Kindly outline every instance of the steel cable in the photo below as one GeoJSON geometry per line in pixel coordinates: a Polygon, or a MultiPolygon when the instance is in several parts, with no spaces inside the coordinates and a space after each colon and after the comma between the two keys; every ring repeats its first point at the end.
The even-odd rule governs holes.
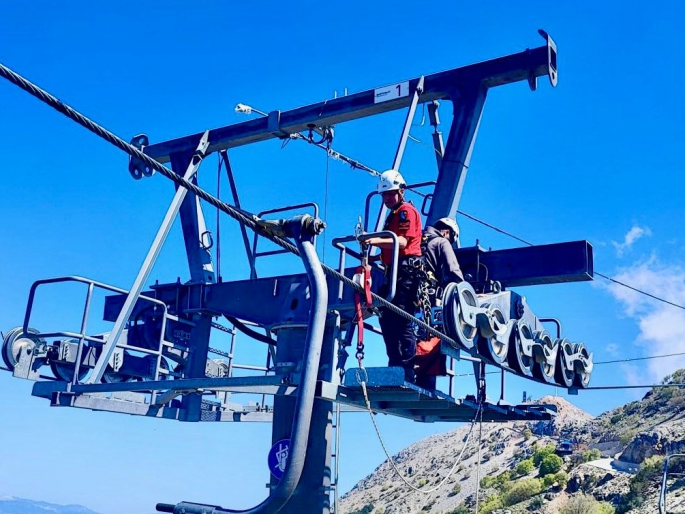
{"type": "MultiPolygon", "coordinates": [[[[287,240],[274,234],[267,228],[259,224],[260,219],[251,213],[234,207],[218,199],[157,161],[149,157],[137,148],[88,118],[39,87],[0,63],[0,75],[30,94],[45,103],[111,144],[135,158],[141,161],[178,185],[185,188],[215,207],[221,210],[237,221],[247,226],[252,230],[292,253],[301,256],[296,246],[287,240]]],[[[373,292],[372,297],[375,303],[410,321],[414,322],[429,333],[458,349],[457,342],[410,314],[392,304],[373,292]]],[[[363,293],[363,288],[334,269],[322,264],[323,272],[327,275],[333,277],[354,290],[363,293]]]]}

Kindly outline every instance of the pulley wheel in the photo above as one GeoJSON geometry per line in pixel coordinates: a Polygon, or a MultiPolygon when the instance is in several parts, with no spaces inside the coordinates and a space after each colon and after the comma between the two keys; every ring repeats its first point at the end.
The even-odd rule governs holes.
{"type": "Polygon", "coordinates": [[[45,344],[45,341],[36,337],[39,332],[31,328],[28,329],[28,335],[24,333],[22,327],[16,327],[8,332],[3,340],[1,353],[3,361],[9,370],[13,371],[18,361],[20,354],[23,349],[30,349],[32,352],[38,343],[45,344]]]}
{"type": "MultiPolygon", "coordinates": [[[[51,361],[49,365],[52,372],[56,379],[67,382],[72,382],[74,377],[75,367],[75,363],[66,363],[54,361],[51,361]]],[[[78,381],[81,382],[88,376],[90,369],[81,364],[79,370],[78,381]]],[[[88,350],[88,346],[85,343],[82,350],[82,355],[86,354],[88,350]]],[[[78,340],[74,339],[70,339],[69,342],[76,343],[78,344],[78,340]]]]}
{"type": "Polygon", "coordinates": [[[506,360],[509,347],[509,338],[502,337],[502,333],[507,330],[506,326],[507,322],[503,313],[500,308],[494,305],[487,305],[487,318],[481,316],[479,325],[480,331],[477,342],[479,353],[487,359],[500,364],[506,360]]]}
{"type": "Polygon", "coordinates": [[[529,326],[522,320],[518,320],[511,335],[511,342],[509,346],[507,358],[510,367],[523,376],[528,377],[532,376],[533,372],[532,370],[534,362],[534,357],[523,354],[522,339],[533,340],[533,334],[529,326]]]}
{"type": "MultiPolygon", "coordinates": [[[[442,324],[446,334],[452,339],[458,340],[456,325],[457,307],[458,300],[456,298],[455,293],[458,285],[452,282],[446,286],[442,296],[442,324]]],[[[457,346],[453,349],[458,350],[462,349],[457,346]]]]}
{"type": "Polygon", "coordinates": [[[474,341],[478,331],[476,326],[469,325],[465,318],[464,306],[478,307],[478,303],[477,296],[471,285],[466,282],[462,282],[457,285],[455,292],[456,297],[455,301],[455,309],[454,328],[458,340],[465,350],[470,350],[474,345],[474,341]]]}
{"type": "MultiPolygon", "coordinates": [[[[574,377],[574,386],[581,388],[587,388],[590,382],[591,374],[582,370],[582,365],[575,363],[574,366],[575,370],[574,377]]],[[[580,353],[585,359],[589,359],[589,353],[587,349],[583,343],[574,343],[573,347],[574,353],[580,353]]]]}
{"type": "Polygon", "coordinates": [[[559,347],[557,354],[555,374],[555,381],[560,385],[567,388],[573,385],[575,373],[573,369],[568,370],[568,365],[572,348],[571,343],[566,339],[558,339],[557,343],[559,347]]]}
{"type": "MultiPolygon", "coordinates": [[[[543,354],[534,359],[533,369],[532,369],[534,377],[546,383],[554,383],[556,363],[555,360],[549,360],[545,359],[543,354]]],[[[554,349],[554,342],[546,331],[543,330],[535,334],[535,341],[542,346],[548,348],[550,351],[554,349]]]]}

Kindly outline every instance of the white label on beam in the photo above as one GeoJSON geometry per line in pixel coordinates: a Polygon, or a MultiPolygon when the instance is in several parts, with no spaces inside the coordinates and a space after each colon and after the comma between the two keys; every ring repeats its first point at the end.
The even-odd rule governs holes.
{"type": "Polygon", "coordinates": [[[375,89],[374,92],[374,103],[379,103],[405,97],[409,95],[409,81],[391,85],[375,89]]]}

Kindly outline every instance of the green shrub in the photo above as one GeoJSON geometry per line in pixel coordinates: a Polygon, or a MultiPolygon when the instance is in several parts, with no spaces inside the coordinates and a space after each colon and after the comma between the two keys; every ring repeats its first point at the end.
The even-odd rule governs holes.
{"type": "Polygon", "coordinates": [[[563,489],[567,484],[569,479],[568,475],[563,471],[558,471],[554,476],[554,480],[558,485],[559,487],[563,489]]]}
{"type": "Polygon", "coordinates": [[[621,421],[624,417],[623,411],[618,413],[613,415],[610,419],[611,424],[614,425],[621,421]]]}
{"type": "Polygon", "coordinates": [[[542,488],[541,481],[537,479],[524,479],[512,484],[511,488],[504,494],[503,501],[506,506],[510,506],[528,499],[540,493],[542,488]]]}
{"type": "Polygon", "coordinates": [[[612,503],[604,502],[598,502],[597,510],[597,514],[615,514],[615,508],[610,504],[612,503]]]}
{"type": "Polygon", "coordinates": [[[495,477],[497,487],[501,487],[508,483],[511,479],[511,474],[509,471],[505,471],[495,477]]]}
{"type": "Polygon", "coordinates": [[[528,510],[530,511],[539,512],[542,507],[544,503],[544,501],[542,497],[539,496],[532,499],[528,506],[528,510]]]}
{"type": "Polygon", "coordinates": [[[479,506],[478,514],[489,514],[496,510],[501,509],[504,507],[502,496],[497,495],[489,498],[479,506]]]}
{"type": "Polygon", "coordinates": [[[480,486],[483,489],[487,489],[495,486],[495,481],[494,477],[486,476],[481,479],[480,486]]]}
{"type": "Polygon", "coordinates": [[[547,488],[553,485],[555,481],[555,475],[553,474],[548,474],[543,477],[542,482],[543,487],[547,488]]]}
{"type": "Polygon", "coordinates": [[[450,496],[454,496],[460,493],[461,489],[461,485],[457,483],[455,483],[452,489],[448,495],[450,496]]]}
{"type": "Polygon", "coordinates": [[[540,466],[541,462],[549,455],[554,454],[555,450],[555,446],[552,444],[543,447],[536,450],[533,456],[533,462],[536,466],[540,466]]]}
{"type": "Polygon", "coordinates": [[[593,496],[582,494],[570,497],[568,501],[560,511],[560,514],[614,514],[614,510],[612,506],[605,502],[598,502],[593,496]]]}
{"type": "Polygon", "coordinates": [[[563,464],[563,460],[558,455],[554,454],[550,454],[545,457],[540,464],[540,476],[544,476],[550,474],[558,472],[561,468],[563,464]]]}
{"type": "Polygon", "coordinates": [[[420,487],[418,488],[425,486],[427,483],[427,479],[420,479],[417,483],[417,487],[420,487]]]}
{"type": "Polygon", "coordinates": [[[623,498],[621,503],[617,509],[617,513],[624,513],[641,506],[650,489],[655,489],[659,487],[663,471],[663,465],[664,459],[658,456],[654,456],[644,460],[638,473],[631,478],[629,485],[629,491],[623,498]]]}
{"type": "Polygon", "coordinates": [[[590,449],[592,450],[588,450],[583,453],[583,462],[588,462],[594,460],[600,459],[601,457],[601,452],[597,449],[590,449]]]}
{"type": "Polygon", "coordinates": [[[518,464],[516,468],[516,472],[519,476],[526,475],[533,471],[536,468],[531,459],[525,459],[518,464]]]}
{"type": "Polygon", "coordinates": [[[529,440],[532,436],[533,435],[532,432],[530,428],[525,428],[522,433],[523,438],[525,441],[529,440]]]}

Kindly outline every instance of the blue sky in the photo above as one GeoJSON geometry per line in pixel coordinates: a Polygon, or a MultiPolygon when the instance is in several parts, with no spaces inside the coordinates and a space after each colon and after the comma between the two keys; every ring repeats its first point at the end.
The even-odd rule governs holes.
{"type": "MultiPolygon", "coordinates": [[[[351,93],[541,45],[537,28],[548,30],[559,46],[559,86],[554,90],[544,79],[534,94],[524,82],[489,92],[460,209],[537,244],[586,239],[595,246],[595,269],[680,304],[685,304],[684,211],[682,68],[685,51],[681,41],[683,8],[677,1],[648,6],[635,2],[493,2],[476,6],[460,2],[434,2],[417,10],[414,2],[374,5],[353,1],[333,6],[322,3],[228,2],[192,6],[178,2],[31,2],[0,0],[0,61],[126,139],[143,131],[155,142],[243,120],[232,108],[241,101],[263,110],[285,110],[329,98],[347,88],[351,93]]],[[[21,325],[30,284],[39,278],[78,274],[123,287],[131,285],[174,191],[170,183],[160,176],[141,181],[130,179],[125,155],[5,81],[0,81],[0,145],[3,157],[0,239],[0,331],[21,325]]],[[[232,508],[249,508],[265,497],[270,425],[185,424],[50,407],[29,395],[31,384],[0,374],[0,440],[5,441],[0,469],[0,494],[86,505],[104,514],[153,512],[156,501],[202,500],[232,508]]],[[[685,351],[684,312],[599,280],[595,282],[532,287],[523,290],[536,314],[560,318],[566,338],[587,343],[597,361],[685,351]]],[[[275,141],[230,152],[244,208],[254,211],[307,201],[325,202],[325,153],[293,141],[283,151],[275,141]]],[[[390,166],[405,113],[394,113],[337,127],[334,147],[380,170],[390,166]]],[[[331,161],[328,182],[328,238],[351,233],[374,178],[331,161]]],[[[343,421],[340,485],[343,492],[372,471],[384,458],[367,416],[348,414],[343,421]]],[[[681,358],[596,367],[592,385],[653,383],[685,363],[681,358]]],[[[392,453],[432,433],[451,430],[455,425],[424,425],[378,416],[392,453]]],[[[248,270],[235,224],[222,218],[222,272],[225,279],[244,278],[248,270]]],[[[41,303],[38,328],[72,323],[81,308],[73,291],[64,290],[41,303]]],[[[176,226],[151,276],[165,282],[188,278],[179,230],[176,226]]],[[[595,415],[640,396],[643,391],[587,391],[569,400],[595,415]]],[[[434,159],[429,148],[410,142],[401,170],[411,182],[435,177],[434,159]]],[[[460,217],[463,243],[495,248],[515,247],[518,243],[460,217]]],[[[555,390],[513,378],[508,382],[507,399],[518,402],[524,390],[538,398],[555,390]]],[[[262,274],[300,271],[297,259],[264,259],[262,274]]],[[[200,183],[212,192],[216,187],[216,156],[210,156],[202,167],[200,183]]],[[[430,130],[418,111],[412,135],[429,143],[430,130]]],[[[383,344],[377,340],[368,352],[368,365],[384,363],[383,344]]],[[[242,339],[246,360],[260,362],[262,348],[242,339]]],[[[474,391],[470,377],[459,382],[463,395],[474,391]]],[[[442,105],[443,124],[449,122],[449,104],[442,105]]],[[[491,395],[498,396],[496,380],[491,381],[491,395]]],[[[213,227],[214,210],[205,211],[213,227]]]]}

